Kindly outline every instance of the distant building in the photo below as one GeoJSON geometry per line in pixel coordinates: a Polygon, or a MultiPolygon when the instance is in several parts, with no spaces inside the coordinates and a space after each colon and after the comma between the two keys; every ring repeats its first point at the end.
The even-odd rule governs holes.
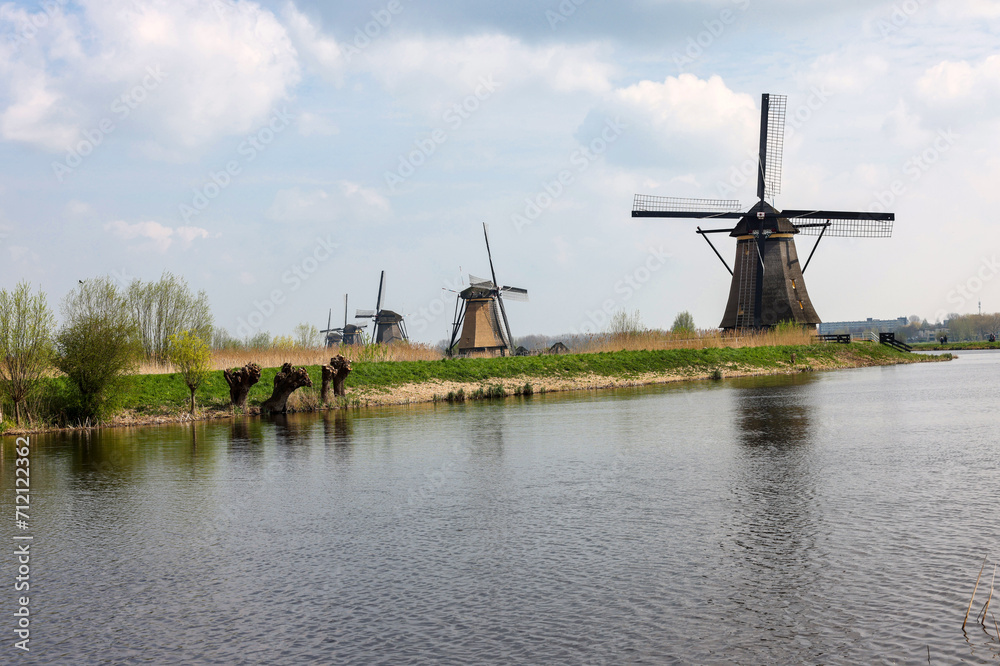
{"type": "Polygon", "coordinates": [[[894,332],[908,325],[908,320],[905,316],[896,319],[884,320],[870,318],[858,321],[825,322],[818,324],[818,333],[822,335],[827,334],[848,333],[852,335],[860,335],[870,331],[883,332],[894,332]]]}

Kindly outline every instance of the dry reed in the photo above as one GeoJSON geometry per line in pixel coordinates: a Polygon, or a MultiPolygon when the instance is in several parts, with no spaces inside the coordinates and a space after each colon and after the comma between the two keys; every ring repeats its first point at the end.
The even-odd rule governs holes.
{"type": "MultiPolygon", "coordinates": [[[[327,348],[322,347],[310,348],[296,347],[261,349],[234,349],[212,350],[211,370],[222,370],[242,366],[253,361],[263,367],[278,367],[287,362],[295,366],[321,365],[329,362],[330,357],[341,354],[350,361],[398,361],[439,360],[444,356],[441,352],[428,345],[413,343],[396,343],[389,345],[344,345],[327,348]]],[[[140,366],[137,374],[164,374],[176,372],[172,365],[147,361],[140,366]]]]}
{"type": "Polygon", "coordinates": [[[969,614],[973,605],[976,594],[981,577],[983,571],[988,558],[988,554],[984,558],[984,560],[976,582],[970,603],[964,618],[962,626],[963,630],[965,628],[969,614]]]}
{"type": "Polygon", "coordinates": [[[759,332],[746,332],[732,333],[715,330],[678,334],[667,331],[652,330],[615,334],[600,334],[591,336],[582,346],[572,350],[575,353],[594,353],[603,352],[678,349],[731,348],[791,345],[809,345],[815,342],[811,332],[799,327],[788,329],[772,329],[759,332]]]}
{"type": "MultiPolygon", "coordinates": [[[[650,330],[613,334],[592,334],[573,349],[571,353],[589,353],[652,350],[755,347],[787,345],[809,345],[815,342],[812,333],[799,327],[730,333],[714,330],[676,334],[668,331],[650,330]]],[[[258,363],[262,367],[280,367],[285,361],[297,366],[320,365],[328,362],[333,355],[342,354],[351,362],[416,361],[436,361],[444,357],[441,351],[429,345],[417,343],[396,343],[389,345],[341,345],[328,348],[312,348],[294,347],[263,349],[226,349],[213,351],[211,366],[213,370],[241,367],[250,362],[258,363]]],[[[175,372],[171,365],[148,361],[139,368],[139,374],[163,374],[175,372]]],[[[486,358],[491,354],[475,354],[486,358]]]]}

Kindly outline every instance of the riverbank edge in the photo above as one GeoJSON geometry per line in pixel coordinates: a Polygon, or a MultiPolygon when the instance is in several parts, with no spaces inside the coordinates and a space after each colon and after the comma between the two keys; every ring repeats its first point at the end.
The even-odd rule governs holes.
{"type": "MultiPolygon", "coordinates": [[[[384,376],[368,385],[348,385],[348,395],[326,406],[318,402],[318,380],[308,393],[297,392],[290,401],[291,412],[315,412],[350,408],[396,406],[446,401],[461,391],[466,400],[476,399],[473,394],[500,386],[505,395],[622,388],[668,383],[757,376],[790,375],[807,372],[952,360],[952,355],[907,354],[883,345],[824,345],[686,350],[664,350],[552,356],[541,367],[523,364],[530,372],[510,373],[510,364],[517,362],[517,358],[472,360],[488,369],[491,363],[508,372],[481,375],[473,381],[459,381],[429,377],[419,381],[394,381],[384,376]],[[659,361],[664,368],[646,372],[637,372],[638,360],[649,363],[659,361]],[[600,367],[600,372],[581,370],[589,366],[600,367]]],[[[235,416],[229,406],[209,405],[193,416],[176,404],[169,405],[143,404],[126,410],[109,420],[94,424],[11,428],[2,433],[2,437],[53,432],[197,422],[231,418],[235,416]]],[[[177,375],[144,375],[139,377],[161,382],[177,375]]],[[[272,381],[277,368],[266,370],[262,383],[272,381]]],[[[260,407],[252,406],[244,416],[260,415],[260,407]]],[[[399,362],[432,365],[422,368],[425,372],[437,362],[399,362]]],[[[319,366],[309,366],[310,375],[319,373],[319,366]]],[[[466,365],[469,361],[447,361],[466,365]]]]}
{"type": "Polygon", "coordinates": [[[914,351],[961,351],[984,350],[996,350],[1000,349],[1000,342],[991,343],[987,341],[972,341],[968,342],[942,343],[933,342],[921,343],[913,343],[911,346],[914,351]]]}

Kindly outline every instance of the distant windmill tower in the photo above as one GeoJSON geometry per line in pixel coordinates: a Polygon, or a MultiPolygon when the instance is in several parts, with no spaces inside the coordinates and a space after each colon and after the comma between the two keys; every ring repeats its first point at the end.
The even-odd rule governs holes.
{"type": "Polygon", "coordinates": [[[508,286],[498,287],[490,250],[487,225],[483,224],[484,234],[491,271],[492,281],[469,275],[470,286],[458,293],[452,337],[448,349],[449,353],[468,354],[478,352],[513,356],[514,346],[504,306],[504,299],[515,301],[528,301],[528,293],[526,289],[508,286]]]}
{"type": "Polygon", "coordinates": [[[780,192],[786,97],[764,93],[762,97],[759,148],[757,203],[746,212],[740,212],[739,201],[730,200],[690,199],[640,195],[635,196],[632,217],[739,219],[734,228],[704,230],[696,228],[732,275],[729,298],[720,327],[726,329],[763,328],[785,320],[812,327],[821,322],[806,291],[803,275],[823,235],[846,237],[890,237],[895,214],[815,210],[777,210],[765,201],[780,192]],[[727,233],[737,239],[734,269],[730,269],[708,237],[709,233],[727,233]],[[800,267],[793,237],[800,233],[819,236],[804,266],[800,267]]]}
{"type": "Polygon", "coordinates": [[[337,328],[331,328],[332,314],[332,308],[328,316],[328,328],[319,332],[326,334],[325,341],[325,347],[331,347],[338,344],[352,345],[361,343],[361,331],[367,326],[359,326],[352,324],[348,324],[348,295],[345,293],[344,323],[343,327],[337,328]]]}
{"type": "Polygon", "coordinates": [[[385,293],[385,270],[381,274],[377,299],[375,310],[357,310],[355,319],[372,319],[374,323],[374,333],[373,342],[382,344],[386,344],[398,341],[408,341],[403,316],[390,310],[381,309],[385,293]]]}

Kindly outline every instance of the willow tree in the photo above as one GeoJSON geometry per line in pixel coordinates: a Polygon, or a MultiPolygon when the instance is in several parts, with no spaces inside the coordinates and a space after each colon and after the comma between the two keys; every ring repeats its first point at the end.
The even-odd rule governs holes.
{"type": "Polygon", "coordinates": [[[47,304],[45,294],[40,291],[33,294],[28,282],[21,282],[12,291],[0,290],[0,387],[13,404],[15,422],[20,426],[22,414],[26,415],[25,402],[38,388],[44,375],[52,366],[53,355],[52,334],[55,327],[55,318],[47,304]]]}
{"type": "Polygon", "coordinates": [[[204,291],[194,293],[183,279],[165,271],[157,282],[144,282],[136,278],[129,284],[125,292],[127,306],[139,331],[143,351],[147,357],[159,361],[167,361],[170,336],[189,330],[206,342],[212,339],[213,321],[207,296],[204,291]]]}
{"type": "Polygon", "coordinates": [[[167,353],[169,361],[181,375],[190,392],[190,413],[194,415],[196,407],[196,390],[204,381],[211,369],[211,352],[207,342],[191,331],[184,331],[170,336],[167,353]]]}
{"type": "Polygon", "coordinates": [[[55,363],[79,392],[81,409],[84,416],[102,417],[110,414],[123,394],[125,376],[135,370],[142,356],[142,348],[137,327],[128,310],[124,296],[109,276],[84,281],[64,299],[62,306],[63,324],[55,338],[55,363]]]}

